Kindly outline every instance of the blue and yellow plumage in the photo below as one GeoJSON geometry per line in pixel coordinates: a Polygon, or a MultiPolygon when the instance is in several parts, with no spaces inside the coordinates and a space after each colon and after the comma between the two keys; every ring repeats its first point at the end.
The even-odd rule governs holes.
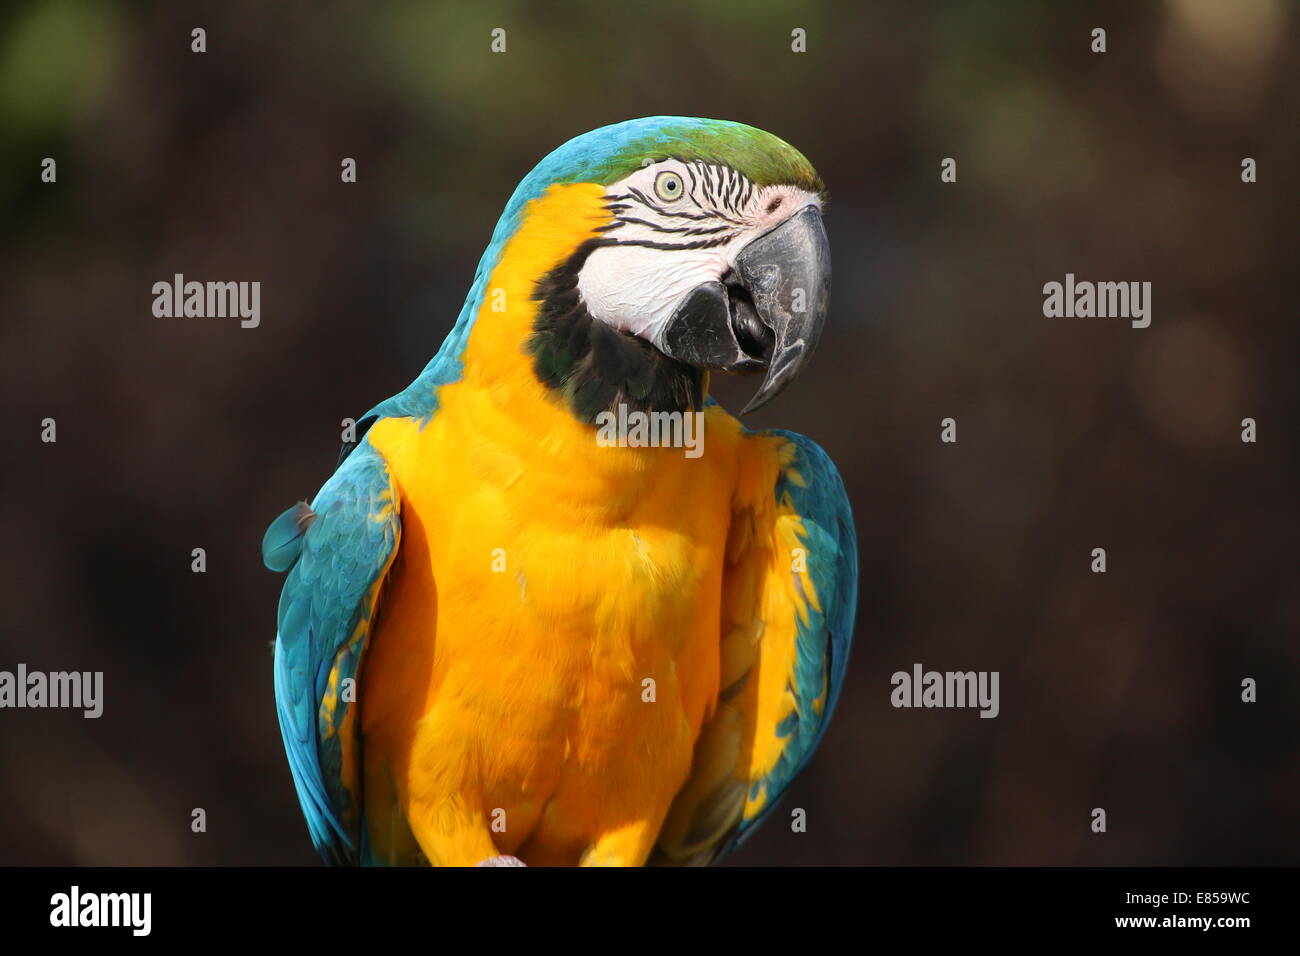
{"type": "Polygon", "coordinates": [[[274,693],[290,767],[314,845],[330,863],[473,865],[505,854],[532,864],[640,865],[713,862],[740,843],[759,825],[820,742],[843,683],[856,600],[856,542],[845,489],[828,457],[807,438],[781,431],[750,431],[706,396],[709,371],[764,372],[758,401],[768,400],[797,373],[816,344],[830,286],[818,177],[800,153],[767,132],[719,121],[656,116],[595,130],[558,148],[523,179],[496,227],[458,321],[436,357],[407,389],[371,409],[314,502],[287,511],[269,528],[263,547],[268,567],[288,572],[279,607],[274,693]],[[705,453],[693,458],[672,447],[609,447],[595,440],[597,416],[619,406],[647,414],[702,414],[705,453]]]}

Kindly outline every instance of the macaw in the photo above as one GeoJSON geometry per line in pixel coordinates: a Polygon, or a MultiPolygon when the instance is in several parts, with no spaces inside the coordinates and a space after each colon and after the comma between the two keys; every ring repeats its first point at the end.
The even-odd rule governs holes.
{"type": "Polygon", "coordinates": [[[286,576],[278,609],[273,688],[288,763],[312,841],[329,864],[577,865],[710,864],[753,834],[819,745],[843,685],[857,600],[856,538],[846,490],[828,455],[806,437],[779,430],[750,431],[707,394],[711,371],[763,374],[746,412],[771,400],[806,366],[829,307],[830,264],[821,181],[806,157],[772,134],[735,122],[659,116],[599,128],[558,147],[521,181],[496,226],[457,321],[436,356],[408,387],[367,411],[315,499],[286,510],[265,533],[263,561],[286,576]],[[665,423],[689,414],[703,422],[698,454],[662,442],[597,440],[614,413],[665,423]]]}

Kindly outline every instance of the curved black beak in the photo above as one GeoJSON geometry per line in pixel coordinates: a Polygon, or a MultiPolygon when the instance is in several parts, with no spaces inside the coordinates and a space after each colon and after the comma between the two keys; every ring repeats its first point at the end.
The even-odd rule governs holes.
{"type": "Polygon", "coordinates": [[[695,288],[667,325],[660,348],[669,356],[696,367],[745,374],[765,370],[764,380],[741,414],[757,410],[779,394],[798,374],[817,344],[828,308],[830,285],[830,260],[829,245],[819,209],[809,205],[778,226],[749,243],[737,257],[734,272],[723,282],[707,282],[695,288]]]}

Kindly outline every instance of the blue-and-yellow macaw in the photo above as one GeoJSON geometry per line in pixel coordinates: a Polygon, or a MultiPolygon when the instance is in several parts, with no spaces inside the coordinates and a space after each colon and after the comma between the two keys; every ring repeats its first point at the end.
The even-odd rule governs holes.
{"type": "Polygon", "coordinates": [[[829,251],[821,214],[823,186],[805,156],[770,133],[734,122],[655,116],[594,130],[554,150],[520,183],[497,225],[456,324],[436,356],[410,386],[368,411],[315,500],[288,510],[272,524],[262,545],[267,566],[288,573],[279,605],[273,679],[280,726],[299,798],[315,847],[331,863],[613,865],[710,863],[737,847],[761,822],[819,745],[844,680],[856,600],[856,537],[843,483],[825,453],[809,439],[784,431],[749,431],[708,396],[709,371],[763,372],[751,409],[769,400],[799,372],[816,344],[829,302],[829,251]],[[703,420],[702,445],[694,452],[635,439],[636,416],[682,436],[683,414],[703,420]],[[599,440],[615,415],[624,441],[599,440]]]}

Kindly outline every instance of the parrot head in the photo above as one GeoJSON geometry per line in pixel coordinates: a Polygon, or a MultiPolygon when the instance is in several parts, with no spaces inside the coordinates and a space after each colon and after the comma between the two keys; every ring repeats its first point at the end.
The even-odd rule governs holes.
{"type": "Polygon", "coordinates": [[[496,246],[518,227],[528,201],[562,184],[587,184],[598,205],[592,232],[564,262],[539,278],[535,297],[542,302],[529,346],[539,378],[568,394],[580,416],[588,420],[615,395],[653,409],[700,407],[709,371],[762,375],[761,384],[743,412],[764,406],[799,374],[816,345],[826,316],[830,285],[829,245],[822,221],[823,185],[807,158],[771,133],[735,122],[679,117],[651,117],[600,128],[573,139],[550,154],[521,182],[497,229],[496,246]]]}

